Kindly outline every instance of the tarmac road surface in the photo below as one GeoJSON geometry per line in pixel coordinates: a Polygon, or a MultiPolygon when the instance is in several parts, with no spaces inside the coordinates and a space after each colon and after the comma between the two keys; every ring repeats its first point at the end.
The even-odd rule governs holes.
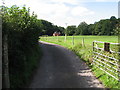
{"type": "Polygon", "coordinates": [[[92,73],[88,66],[81,60],[71,51],[61,46],[44,42],[41,41],[40,44],[41,48],[42,46],[43,55],[42,59],[40,61],[39,66],[35,74],[34,75],[33,79],[30,84],[29,87],[30,88],[104,88],[104,87],[101,82],[96,79],[96,78],[92,73]]]}

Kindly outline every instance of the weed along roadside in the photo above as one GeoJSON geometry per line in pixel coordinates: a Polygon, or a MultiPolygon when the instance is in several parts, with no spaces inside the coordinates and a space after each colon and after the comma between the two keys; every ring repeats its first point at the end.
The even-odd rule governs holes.
{"type": "MultiPolygon", "coordinates": [[[[100,49],[96,50],[97,52],[102,54],[103,55],[110,58],[104,58],[106,57],[94,54],[93,53],[93,49],[95,50],[95,48],[93,48],[93,40],[94,42],[95,40],[98,41],[113,43],[117,43],[118,42],[117,39],[119,37],[115,36],[74,36],[74,45],[73,42],[73,36],[67,36],[67,40],[65,42],[64,40],[64,36],[59,36],[59,40],[55,39],[55,37],[48,36],[46,41],[43,36],[41,39],[43,41],[48,42],[61,45],[75,52],[78,57],[79,55],[79,58],[86,62],[87,65],[91,68],[93,73],[96,77],[97,78],[103,83],[106,88],[120,88],[119,86],[120,84],[119,80],[116,79],[119,79],[119,75],[118,77],[119,71],[117,65],[119,66],[119,61],[118,61],[114,61],[117,60],[118,59],[119,60],[118,55],[119,54],[112,53],[112,54],[107,51],[102,51],[98,50],[100,49]],[[98,67],[95,65],[94,65],[93,61],[96,61],[93,59],[93,55],[96,55],[96,58],[100,60],[97,61],[99,62],[97,62],[99,67],[98,67]],[[115,60],[112,60],[111,61],[111,57],[114,58],[115,60]],[[115,78],[113,77],[115,74],[115,78]],[[101,56],[99,58],[98,57],[98,56],[101,56]],[[101,68],[103,69],[100,69],[101,68]],[[106,73],[107,72],[109,73],[106,73]]],[[[96,48],[97,47],[100,48],[104,50],[107,48],[110,48],[111,51],[113,51],[117,52],[118,48],[119,45],[110,44],[110,47],[106,46],[106,48],[103,46],[107,44],[103,44],[99,43],[101,44],[94,44],[96,48]]]]}

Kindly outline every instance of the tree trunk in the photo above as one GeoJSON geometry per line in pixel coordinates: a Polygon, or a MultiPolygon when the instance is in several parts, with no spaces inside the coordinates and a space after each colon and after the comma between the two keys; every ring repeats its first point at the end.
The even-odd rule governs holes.
{"type": "Polygon", "coordinates": [[[8,46],[7,35],[4,35],[3,38],[3,62],[2,60],[3,64],[2,67],[3,65],[3,77],[2,84],[2,88],[10,88],[9,74],[9,68],[8,63],[9,65],[8,58],[8,46]]]}

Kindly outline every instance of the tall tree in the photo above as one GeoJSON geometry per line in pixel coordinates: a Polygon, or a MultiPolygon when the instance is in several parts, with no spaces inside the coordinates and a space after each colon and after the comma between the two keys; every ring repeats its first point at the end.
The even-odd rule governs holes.
{"type": "Polygon", "coordinates": [[[88,24],[88,35],[94,35],[94,24],[90,24],[89,26],[88,24]]]}
{"type": "Polygon", "coordinates": [[[67,27],[68,35],[70,35],[70,36],[75,34],[76,28],[76,26],[74,25],[69,26],[67,27]]]}
{"type": "Polygon", "coordinates": [[[41,20],[43,25],[43,30],[45,34],[46,35],[50,35],[50,36],[54,33],[55,29],[53,28],[55,28],[53,24],[52,23],[45,20],[41,20]]]}
{"type": "Polygon", "coordinates": [[[115,30],[117,23],[118,25],[118,21],[115,16],[111,16],[110,21],[110,27],[111,25],[110,29],[111,35],[114,35],[114,28],[115,30]]]}
{"type": "Polygon", "coordinates": [[[80,35],[78,34],[83,35],[87,35],[88,33],[87,29],[88,31],[88,24],[85,22],[81,22],[78,26],[76,32],[77,35],[80,35]]]}
{"type": "Polygon", "coordinates": [[[65,29],[65,28],[60,26],[58,27],[61,34],[62,35],[66,34],[64,33],[65,29]]]}

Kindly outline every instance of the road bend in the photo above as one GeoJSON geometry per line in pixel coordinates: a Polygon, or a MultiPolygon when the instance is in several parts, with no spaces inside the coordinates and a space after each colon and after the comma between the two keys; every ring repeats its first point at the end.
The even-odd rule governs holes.
{"type": "Polygon", "coordinates": [[[96,78],[91,71],[91,69],[81,60],[71,51],[61,46],[54,44],[43,42],[41,40],[40,45],[42,49],[43,55],[36,72],[34,75],[32,80],[29,86],[29,88],[104,88],[104,87],[100,81],[96,79],[96,78]]]}

